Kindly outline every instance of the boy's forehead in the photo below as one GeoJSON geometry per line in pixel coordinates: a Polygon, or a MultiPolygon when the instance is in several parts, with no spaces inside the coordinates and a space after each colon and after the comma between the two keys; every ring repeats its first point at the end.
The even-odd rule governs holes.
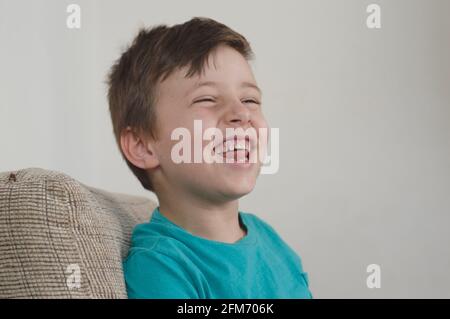
{"type": "Polygon", "coordinates": [[[194,75],[190,77],[186,77],[187,68],[183,68],[181,69],[176,69],[170,76],[166,78],[164,82],[160,83],[160,92],[163,94],[167,94],[173,97],[179,96],[183,97],[187,95],[192,89],[192,88],[196,87],[196,83],[198,83],[202,77],[198,76],[199,75],[194,75]]]}
{"type": "Polygon", "coordinates": [[[220,88],[229,85],[234,85],[242,87],[248,87],[256,89],[260,93],[262,92],[258,87],[252,72],[245,72],[241,69],[236,71],[236,74],[230,75],[225,74],[227,70],[224,69],[205,66],[204,72],[200,74],[195,74],[189,77],[186,76],[188,69],[187,67],[175,70],[161,85],[160,88],[164,93],[168,93],[172,96],[179,95],[177,96],[186,97],[195,90],[201,87],[215,87],[220,88]]]}

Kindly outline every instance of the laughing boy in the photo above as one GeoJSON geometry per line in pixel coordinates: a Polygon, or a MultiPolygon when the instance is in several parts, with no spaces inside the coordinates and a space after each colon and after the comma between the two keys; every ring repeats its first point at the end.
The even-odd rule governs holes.
{"type": "Polygon", "coordinates": [[[253,54],[248,41],[241,35],[223,24],[208,18],[194,18],[184,23],[170,27],[163,25],[141,30],[131,44],[113,66],[109,75],[109,104],[115,137],[123,158],[144,188],[157,194],[159,205],[153,212],[150,221],[134,227],[129,254],[123,265],[128,298],[312,298],[308,283],[307,273],[303,271],[301,259],[282,239],[272,227],[255,215],[239,210],[239,199],[253,190],[261,168],[261,162],[248,160],[255,154],[258,135],[254,137],[238,135],[227,137],[226,130],[230,128],[257,131],[268,127],[261,106],[261,92],[248,62],[253,54]],[[212,156],[235,159],[231,162],[178,162],[173,159],[176,142],[172,137],[176,130],[182,128],[194,134],[194,121],[201,121],[203,131],[213,127],[223,134],[224,138],[215,141],[212,148],[212,156]]]}

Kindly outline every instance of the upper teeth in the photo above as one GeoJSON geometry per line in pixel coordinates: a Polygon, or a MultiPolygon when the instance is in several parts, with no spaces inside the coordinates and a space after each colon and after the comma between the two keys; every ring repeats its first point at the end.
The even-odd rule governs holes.
{"type": "Polygon", "coordinates": [[[232,140],[230,143],[226,143],[221,153],[226,152],[237,150],[246,150],[246,144],[243,142],[239,142],[235,144],[234,144],[232,140]]]}
{"type": "Polygon", "coordinates": [[[238,150],[244,150],[246,149],[245,144],[246,143],[238,143],[235,145],[228,145],[227,150],[227,151],[231,151],[235,149],[238,150]]]}

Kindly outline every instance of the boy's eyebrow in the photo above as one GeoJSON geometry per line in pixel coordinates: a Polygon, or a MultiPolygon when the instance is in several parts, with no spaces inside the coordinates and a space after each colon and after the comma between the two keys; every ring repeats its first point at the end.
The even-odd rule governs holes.
{"type": "MultiPolygon", "coordinates": [[[[217,82],[213,81],[202,81],[200,82],[196,82],[196,83],[192,89],[188,91],[188,94],[199,88],[199,87],[206,86],[216,87],[218,84],[217,82]]],[[[246,81],[242,81],[244,82],[241,82],[241,87],[250,87],[256,89],[261,95],[262,93],[262,92],[260,88],[255,84],[251,82],[246,81]]]]}

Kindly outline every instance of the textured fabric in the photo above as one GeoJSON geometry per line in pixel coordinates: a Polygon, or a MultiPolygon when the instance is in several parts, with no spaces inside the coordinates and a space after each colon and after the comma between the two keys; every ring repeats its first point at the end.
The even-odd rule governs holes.
{"type": "Polygon", "coordinates": [[[16,171],[0,173],[0,298],[127,298],[123,276],[122,263],[128,252],[131,232],[134,226],[148,219],[156,204],[152,201],[143,197],[112,193],[85,185],[62,173],[38,168],[30,168],[16,171]],[[78,269],[80,274],[74,282],[78,269]]]}
{"type": "Polygon", "coordinates": [[[159,208],[155,208],[150,222],[137,226],[133,232],[131,249],[128,257],[124,263],[124,269],[127,288],[129,298],[280,298],[312,298],[309,288],[308,276],[303,270],[300,257],[285,243],[271,226],[251,213],[239,212],[240,223],[247,229],[247,234],[235,243],[227,243],[210,240],[192,234],[172,222],[159,212],[159,208]]]}

